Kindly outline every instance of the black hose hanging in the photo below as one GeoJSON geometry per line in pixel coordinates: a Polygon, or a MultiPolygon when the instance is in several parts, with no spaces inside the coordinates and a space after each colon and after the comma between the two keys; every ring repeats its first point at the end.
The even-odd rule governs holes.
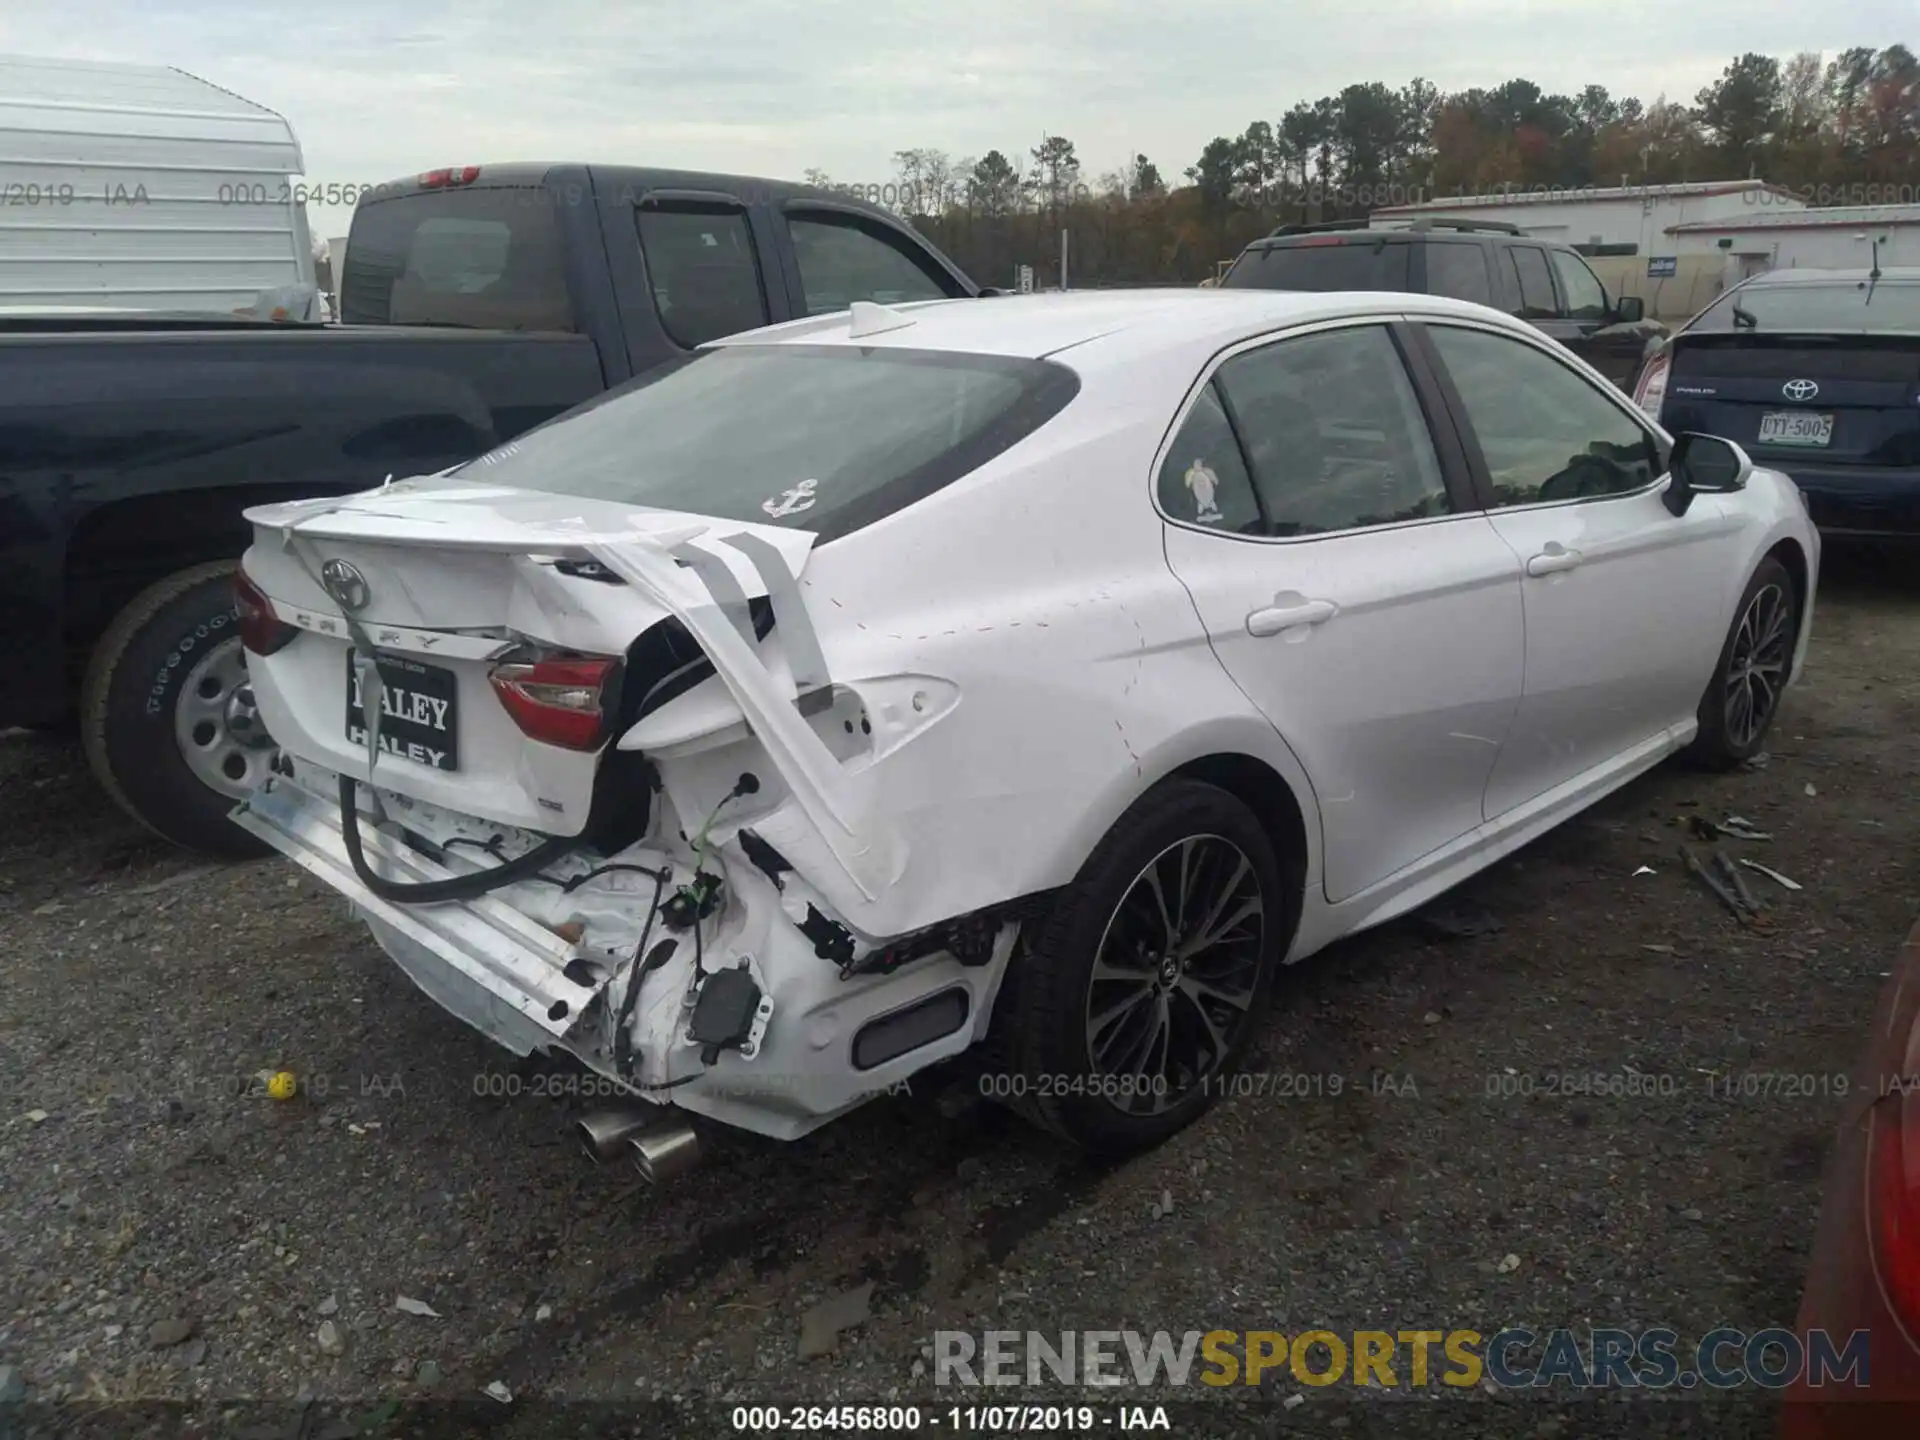
{"type": "Polygon", "coordinates": [[[344,843],[355,874],[376,896],[391,902],[417,904],[472,899],[512,882],[531,877],[547,864],[577,849],[581,842],[571,838],[552,837],[525,854],[486,871],[441,881],[402,883],[388,880],[376,875],[365,860],[360,834],[355,780],[343,775],[338,783],[344,843]]]}

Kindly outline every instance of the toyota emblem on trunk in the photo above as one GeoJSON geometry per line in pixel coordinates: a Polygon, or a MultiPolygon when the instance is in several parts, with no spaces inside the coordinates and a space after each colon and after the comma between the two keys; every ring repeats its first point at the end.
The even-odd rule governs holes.
{"type": "Polygon", "coordinates": [[[1785,383],[1782,388],[1782,393],[1787,399],[1797,402],[1809,401],[1816,397],[1820,389],[1816,382],[1806,379],[1795,379],[1785,383]]]}
{"type": "Polygon", "coordinates": [[[345,610],[356,611],[364,607],[369,599],[368,586],[362,574],[351,563],[332,558],[324,563],[321,570],[321,581],[327,593],[345,610]]]}

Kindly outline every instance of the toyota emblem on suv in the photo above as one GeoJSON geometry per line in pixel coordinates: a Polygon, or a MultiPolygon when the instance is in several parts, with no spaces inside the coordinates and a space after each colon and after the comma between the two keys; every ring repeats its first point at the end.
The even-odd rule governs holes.
{"type": "Polygon", "coordinates": [[[1782,388],[1782,393],[1787,399],[1797,402],[1809,401],[1816,397],[1820,389],[1816,382],[1806,379],[1795,379],[1785,383],[1782,388]]]}
{"type": "Polygon", "coordinates": [[[322,564],[321,581],[327,593],[345,610],[356,611],[367,605],[369,594],[367,583],[356,567],[343,560],[331,559],[322,564]]]}

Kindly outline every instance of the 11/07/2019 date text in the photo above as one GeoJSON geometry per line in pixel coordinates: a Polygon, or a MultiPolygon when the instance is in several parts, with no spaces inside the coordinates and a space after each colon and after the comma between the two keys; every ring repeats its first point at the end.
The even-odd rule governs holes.
{"type": "Polygon", "coordinates": [[[1146,1405],[1108,1407],[1029,1405],[970,1405],[923,1409],[918,1406],[737,1406],[731,1411],[732,1429],[745,1433],[785,1435],[839,1431],[890,1434],[929,1432],[1006,1434],[1097,1433],[1108,1431],[1171,1431],[1171,1425],[1165,1407],[1146,1405]]]}

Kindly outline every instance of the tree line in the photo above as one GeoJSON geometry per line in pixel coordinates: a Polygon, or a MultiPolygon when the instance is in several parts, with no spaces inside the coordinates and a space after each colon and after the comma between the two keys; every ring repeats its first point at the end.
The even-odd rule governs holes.
{"type": "MultiPolygon", "coordinates": [[[[1447,94],[1418,77],[1395,89],[1380,81],[1359,83],[1211,140],[1175,184],[1145,154],[1089,179],[1070,138],[1048,134],[1031,148],[958,159],[936,148],[905,149],[892,156],[898,180],[879,195],[984,284],[1010,285],[1020,264],[1033,265],[1038,283],[1056,282],[1060,231],[1069,232],[1069,278],[1074,285],[1198,282],[1252,239],[1280,225],[1360,217],[1381,206],[1468,195],[1751,178],[1787,187],[1813,205],[1920,202],[1920,62],[1906,46],[1850,48],[1831,60],[1810,51],[1787,58],[1743,53],[1688,104],[1657,98],[1649,104],[1590,84],[1574,94],[1549,93],[1524,78],[1447,94]]],[[[812,169],[808,181],[832,187],[832,177],[812,169]]]]}

